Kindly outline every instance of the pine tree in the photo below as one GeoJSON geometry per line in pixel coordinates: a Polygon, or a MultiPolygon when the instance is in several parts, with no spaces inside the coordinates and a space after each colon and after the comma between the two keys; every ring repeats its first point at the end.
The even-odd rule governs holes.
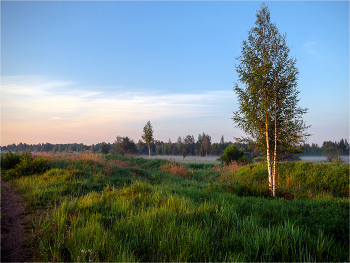
{"type": "Polygon", "coordinates": [[[220,152],[223,152],[225,148],[225,144],[224,137],[223,134],[220,141],[220,152]]]}
{"type": "Polygon", "coordinates": [[[256,13],[257,18],[255,25],[248,33],[248,39],[243,41],[241,56],[237,58],[240,63],[236,67],[240,82],[245,84],[245,89],[240,89],[236,83],[235,90],[239,100],[239,110],[234,113],[233,119],[237,127],[241,129],[253,139],[255,146],[266,151],[267,159],[269,184],[272,195],[275,196],[276,178],[278,158],[281,153],[298,149],[299,145],[304,142],[309,135],[304,131],[309,127],[304,124],[302,117],[308,110],[298,106],[299,99],[298,98],[297,82],[298,70],[296,67],[296,59],[289,57],[289,49],[286,44],[286,36],[280,34],[275,24],[270,21],[270,13],[266,5],[262,4],[261,9],[256,13]]]}
{"type": "Polygon", "coordinates": [[[194,148],[195,142],[194,136],[192,135],[188,135],[184,138],[184,142],[186,143],[188,154],[193,155],[194,148]]]}
{"type": "Polygon", "coordinates": [[[205,156],[205,150],[203,145],[202,143],[200,147],[199,154],[202,158],[203,157],[205,156]]]}

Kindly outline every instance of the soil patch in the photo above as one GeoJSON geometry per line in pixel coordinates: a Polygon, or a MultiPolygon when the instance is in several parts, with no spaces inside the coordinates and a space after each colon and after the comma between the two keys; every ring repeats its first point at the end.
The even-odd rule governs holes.
{"type": "Polygon", "coordinates": [[[24,236],[25,230],[23,224],[25,220],[24,211],[25,213],[24,205],[22,204],[20,196],[14,192],[9,184],[1,179],[1,262],[26,262],[30,261],[25,244],[25,240],[24,236]]]}

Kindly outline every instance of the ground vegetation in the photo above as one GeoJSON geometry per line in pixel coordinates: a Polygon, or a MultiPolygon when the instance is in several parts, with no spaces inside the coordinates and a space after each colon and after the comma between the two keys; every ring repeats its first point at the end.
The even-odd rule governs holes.
{"type": "MultiPolygon", "coordinates": [[[[28,211],[36,215],[28,227],[31,231],[27,241],[34,261],[197,261],[349,261],[349,198],[348,165],[295,162],[281,163],[276,199],[269,199],[266,163],[243,165],[238,164],[222,165],[215,163],[178,163],[165,160],[135,158],[124,156],[93,154],[75,155],[46,154],[49,170],[39,170],[35,173],[6,179],[15,189],[23,194],[28,211]]],[[[10,169],[1,169],[2,176],[10,169]]]]}

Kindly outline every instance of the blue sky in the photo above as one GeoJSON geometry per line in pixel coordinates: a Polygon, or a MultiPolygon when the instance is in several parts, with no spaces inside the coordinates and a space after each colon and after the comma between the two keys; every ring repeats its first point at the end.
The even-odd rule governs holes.
{"type": "MultiPolygon", "coordinates": [[[[153,125],[155,139],[176,141],[179,136],[194,135],[204,132],[212,136],[212,142],[218,142],[223,134],[226,141],[245,135],[235,127],[230,117],[239,105],[232,88],[237,80],[235,69],[236,58],[240,55],[242,41],[253,26],[256,19],[255,15],[262,2],[181,2],[87,2],[83,1],[71,2],[7,2],[1,1],[1,145],[23,142],[28,143],[68,143],[73,142],[89,144],[103,142],[113,142],[117,135],[131,137],[137,142],[141,137],[143,127],[149,119],[153,125]]],[[[291,50],[290,54],[298,59],[300,100],[299,105],[310,109],[303,119],[311,126],[309,142],[321,143],[326,140],[338,141],[342,138],[349,138],[349,2],[294,2],[272,1],[267,3],[271,13],[271,21],[275,22],[280,31],[287,34],[287,43],[291,50]]]]}

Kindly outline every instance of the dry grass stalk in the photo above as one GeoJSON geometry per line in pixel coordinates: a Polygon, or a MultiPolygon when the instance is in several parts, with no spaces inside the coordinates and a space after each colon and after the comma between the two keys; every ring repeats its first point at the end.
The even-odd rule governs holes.
{"type": "Polygon", "coordinates": [[[184,178],[187,178],[188,176],[188,172],[184,166],[182,165],[184,164],[178,164],[174,162],[172,163],[167,163],[160,166],[161,171],[169,173],[173,175],[178,175],[184,178]]]}

